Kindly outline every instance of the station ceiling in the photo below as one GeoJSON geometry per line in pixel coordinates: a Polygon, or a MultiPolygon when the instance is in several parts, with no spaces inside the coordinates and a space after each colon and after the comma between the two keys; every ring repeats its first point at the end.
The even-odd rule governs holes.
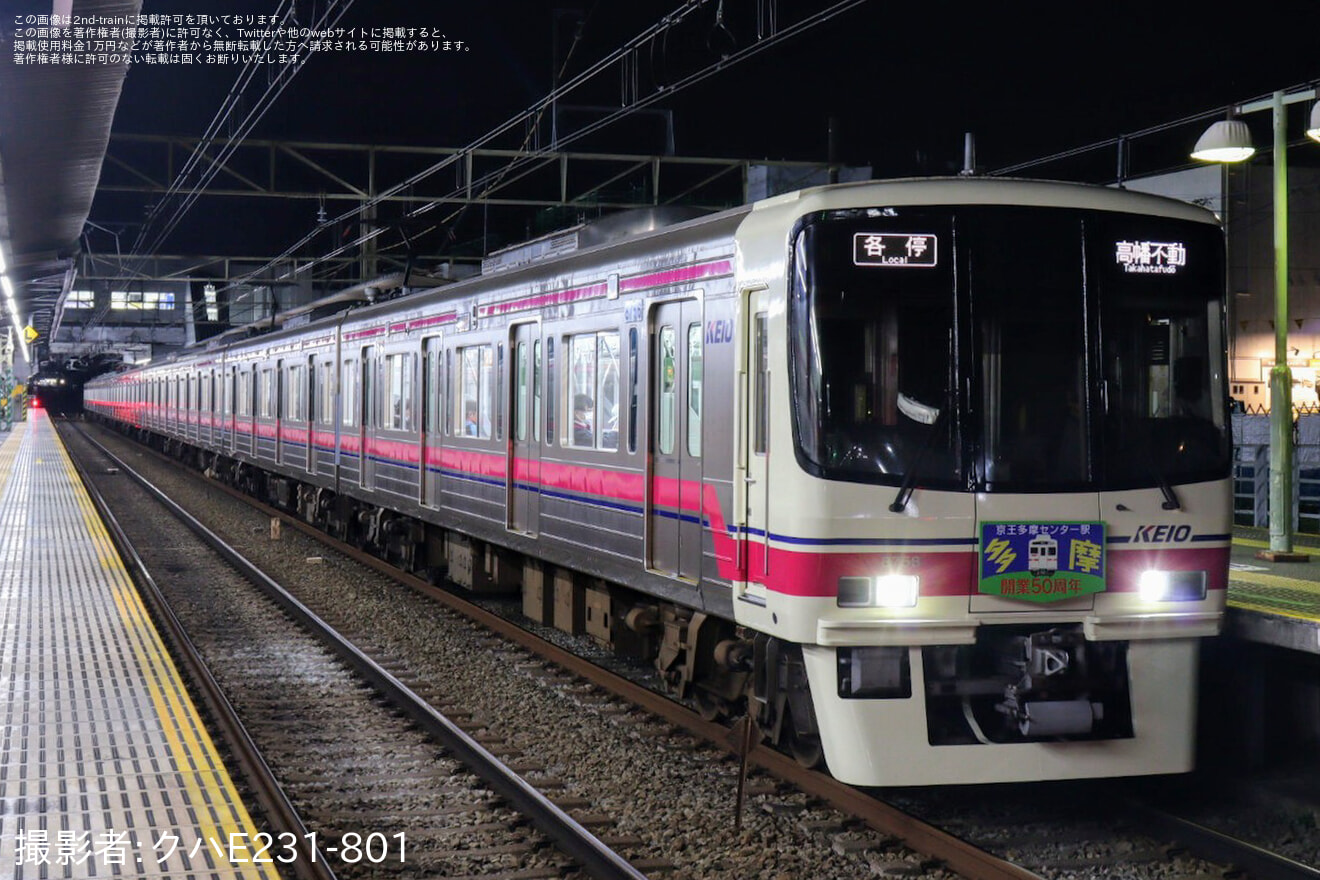
{"type": "MultiPolygon", "coordinates": [[[[42,337],[48,333],[59,298],[79,251],[79,241],[96,191],[112,123],[127,71],[127,64],[63,65],[26,65],[13,63],[11,47],[4,45],[5,57],[0,65],[0,242],[18,310],[19,325],[33,327],[42,337]]],[[[136,16],[142,0],[73,0],[70,13],[81,16],[136,16]]],[[[1,23],[8,31],[11,21],[1,23]]]]}

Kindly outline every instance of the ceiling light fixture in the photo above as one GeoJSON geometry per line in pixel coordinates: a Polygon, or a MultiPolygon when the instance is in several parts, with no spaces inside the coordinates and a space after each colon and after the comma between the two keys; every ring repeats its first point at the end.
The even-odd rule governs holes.
{"type": "Polygon", "coordinates": [[[1211,162],[1239,162],[1250,158],[1255,152],[1249,128],[1243,121],[1236,119],[1215,121],[1199,138],[1191,154],[1191,158],[1211,162]]]}

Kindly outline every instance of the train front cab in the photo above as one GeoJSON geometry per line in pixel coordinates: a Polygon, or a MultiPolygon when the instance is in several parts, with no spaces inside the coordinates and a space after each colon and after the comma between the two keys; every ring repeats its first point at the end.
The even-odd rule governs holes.
{"type": "Polygon", "coordinates": [[[734,604],[738,620],[800,649],[815,718],[814,726],[831,773],[851,783],[877,785],[986,782],[1182,772],[1193,766],[1198,639],[1218,633],[1224,606],[1230,525],[1228,439],[1224,381],[1222,237],[1210,214],[1176,203],[1117,193],[989,181],[973,185],[917,183],[875,190],[801,195],[752,212],[739,233],[745,266],[782,266],[783,252],[757,243],[788,239],[790,258],[781,289],[767,269],[765,290],[747,292],[744,410],[742,570],[734,604]],[[1030,571],[1030,541],[1043,534],[1057,542],[1058,571],[1030,571]]]}

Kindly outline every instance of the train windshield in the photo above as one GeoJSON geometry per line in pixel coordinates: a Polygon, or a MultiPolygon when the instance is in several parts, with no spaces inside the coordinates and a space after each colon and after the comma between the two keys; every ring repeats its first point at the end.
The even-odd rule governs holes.
{"type": "Polygon", "coordinates": [[[937,209],[866,209],[817,215],[804,219],[795,238],[790,322],[795,432],[800,460],[809,471],[830,479],[1009,492],[1069,491],[1163,486],[1224,477],[1229,467],[1229,439],[1225,412],[1222,237],[1214,226],[1159,217],[1048,208],[968,206],[937,209]]]}
{"type": "Polygon", "coordinates": [[[951,485],[961,474],[955,402],[955,298],[951,218],[948,212],[886,216],[881,212],[834,212],[804,226],[796,236],[791,321],[795,424],[800,458],[809,471],[828,478],[899,484],[912,467],[919,467],[922,485],[951,485]]]}
{"type": "Polygon", "coordinates": [[[1222,292],[1224,288],[1223,240],[1219,230],[1199,224],[1120,215],[1094,217],[1087,226],[1087,257],[1099,307],[1099,365],[1096,407],[1100,423],[1097,433],[1105,482],[1116,487],[1190,482],[1224,477],[1231,467],[1231,438],[1226,412],[1225,339],[1222,292]]]}

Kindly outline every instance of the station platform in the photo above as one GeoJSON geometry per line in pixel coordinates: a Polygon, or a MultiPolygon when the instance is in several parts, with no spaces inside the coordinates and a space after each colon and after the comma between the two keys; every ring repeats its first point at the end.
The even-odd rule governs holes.
{"type": "Polygon", "coordinates": [[[230,850],[230,834],[254,836],[257,831],[123,565],[46,413],[35,408],[11,433],[0,433],[0,728],[0,878],[146,877],[203,880],[279,877],[271,865],[251,864],[252,848],[230,850]]]}
{"type": "Polygon", "coordinates": [[[1320,655],[1320,535],[1298,535],[1294,537],[1293,550],[1308,557],[1304,562],[1270,562],[1256,558],[1256,553],[1269,547],[1268,532],[1263,529],[1238,526],[1234,528],[1227,601],[1229,609],[1224,632],[1231,637],[1320,655]]]}

